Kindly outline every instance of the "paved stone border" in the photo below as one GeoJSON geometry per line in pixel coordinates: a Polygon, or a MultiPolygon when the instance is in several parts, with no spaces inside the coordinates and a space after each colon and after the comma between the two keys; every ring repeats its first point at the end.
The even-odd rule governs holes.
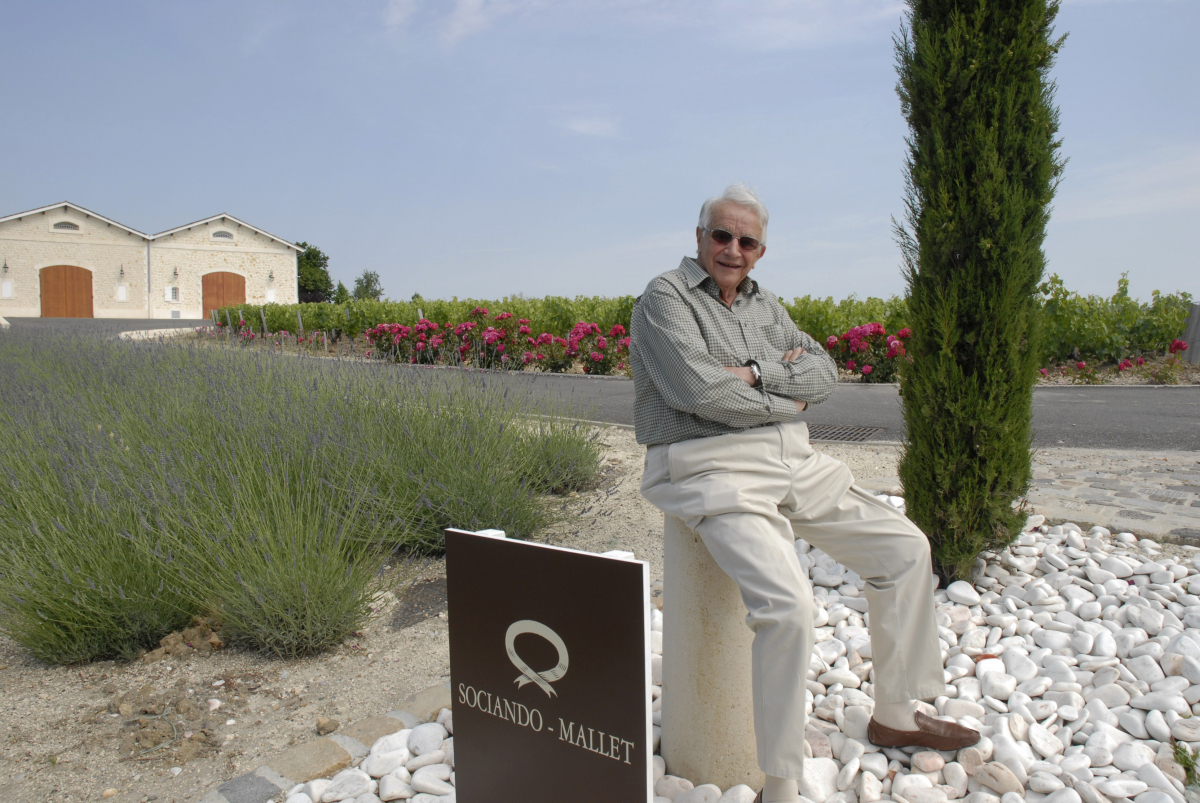
{"type": "Polygon", "coordinates": [[[269,803],[295,786],[319,778],[327,778],[348,767],[356,767],[368,756],[371,745],[379,738],[436,718],[441,708],[451,708],[451,692],[448,684],[431,687],[409,697],[402,703],[405,708],[355,722],[334,733],[288,749],[254,770],[225,782],[216,790],[203,797],[199,803],[269,803]]]}
{"type": "Polygon", "coordinates": [[[171,337],[193,332],[193,329],[186,327],[176,327],[174,328],[166,328],[143,330],[136,330],[119,333],[117,338],[127,340],[155,340],[161,337],[171,337]]]}
{"type": "Polygon", "coordinates": [[[10,324],[0,315],[0,329],[6,329],[10,328],[10,324]]]}
{"type": "MultiPolygon", "coordinates": [[[[1129,532],[1161,542],[1200,547],[1200,453],[1164,452],[1157,455],[1075,449],[1048,449],[1060,453],[1053,458],[1037,457],[1034,461],[1034,479],[1027,497],[1030,513],[1038,513],[1053,521],[1071,521],[1082,527],[1101,526],[1114,532],[1129,532]]],[[[868,490],[900,495],[899,479],[894,476],[861,481],[860,485],[868,490]]]]}

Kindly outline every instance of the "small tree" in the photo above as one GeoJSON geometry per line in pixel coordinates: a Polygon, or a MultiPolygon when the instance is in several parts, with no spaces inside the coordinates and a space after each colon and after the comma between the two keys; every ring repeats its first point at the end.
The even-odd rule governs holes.
{"type": "Polygon", "coordinates": [[[304,242],[299,242],[295,245],[305,250],[298,256],[298,295],[301,303],[327,302],[331,300],[333,291],[333,283],[328,271],[329,257],[317,247],[304,242]]]}
{"type": "Polygon", "coordinates": [[[352,300],[352,297],[349,291],[341,281],[339,281],[332,301],[337,304],[345,304],[352,300]]]}
{"type": "Polygon", "coordinates": [[[1057,155],[1058,116],[1048,75],[1063,40],[1051,38],[1058,0],[910,0],[905,25],[895,43],[902,110],[909,126],[905,226],[896,225],[904,258],[912,336],[906,346],[913,361],[903,372],[903,411],[908,434],[899,468],[909,515],[930,538],[936,568],[946,579],[968,579],[979,551],[1006,546],[1019,532],[1025,516],[1012,508],[1031,482],[1032,391],[1040,357],[1037,290],[1044,268],[1043,242],[1051,199],[1064,163],[1057,155]]]}
{"type": "Polygon", "coordinates": [[[378,273],[370,270],[364,270],[362,274],[356,279],[353,292],[353,298],[356,300],[381,300],[383,294],[383,290],[378,273]]]}

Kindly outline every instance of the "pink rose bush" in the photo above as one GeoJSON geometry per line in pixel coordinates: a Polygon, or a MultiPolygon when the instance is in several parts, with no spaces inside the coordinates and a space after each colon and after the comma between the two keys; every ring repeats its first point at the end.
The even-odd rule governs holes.
{"type": "Polygon", "coordinates": [[[543,332],[535,336],[528,319],[517,319],[510,313],[502,311],[492,316],[487,308],[477,307],[471,311],[466,322],[440,324],[423,319],[412,327],[395,323],[380,324],[364,332],[370,346],[369,355],[376,359],[414,364],[436,364],[510,370],[537,370],[560,373],[570,371],[576,363],[589,375],[607,375],[627,368],[630,341],[622,325],[614,325],[606,336],[596,323],[578,322],[565,338],[543,332]]]}
{"type": "MultiPolygon", "coordinates": [[[[1120,376],[1132,371],[1151,384],[1175,384],[1179,382],[1183,371],[1180,354],[1189,347],[1184,340],[1176,338],[1169,344],[1166,355],[1161,358],[1150,357],[1152,361],[1141,355],[1123,358],[1115,363],[1115,375],[1120,376]]],[[[1084,360],[1075,360],[1057,368],[1058,375],[1074,383],[1083,384],[1104,384],[1112,378],[1113,374],[1107,372],[1100,366],[1090,365],[1084,360]]],[[[1051,369],[1043,368],[1038,370],[1043,377],[1049,377],[1051,369]]]]}
{"type": "MultiPolygon", "coordinates": [[[[1188,350],[1188,345],[1184,340],[1176,338],[1171,343],[1168,348],[1169,355],[1156,365],[1145,365],[1141,370],[1143,377],[1148,381],[1154,384],[1179,384],[1183,368],[1181,361],[1181,352],[1188,350]]],[[[1142,360],[1139,356],[1139,366],[1144,365],[1142,360]]]]}
{"type": "Polygon", "coordinates": [[[368,330],[364,333],[371,346],[371,354],[377,359],[418,364],[438,364],[444,362],[447,354],[451,349],[448,339],[450,332],[442,330],[439,324],[421,318],[415,326],[411,327],[401,324],[381,324],[368,330]]]}
{"type": "Polygon", "coordinates": [[[864,382],[890,382],[894,380],[902,363],[909,360],[904,343],[911,335],[911,329],[905,328],[890,336],[881,323],[875,322],[851,328],[841,336],[831,335],[827,339],[824,347],[840,368],[852,373],[860,373],[864,382]]]}

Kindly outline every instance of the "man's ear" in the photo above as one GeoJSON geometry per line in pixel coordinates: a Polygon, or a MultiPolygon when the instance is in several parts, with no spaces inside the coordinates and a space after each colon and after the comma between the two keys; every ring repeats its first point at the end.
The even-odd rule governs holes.
{"type": "Polygon", "coordinates": [[[703,231],[702,227],[697,226],[696,230],[697,250],[697,257],[701,256],[700,255],[700,251],[702,239],[703,231]]]}

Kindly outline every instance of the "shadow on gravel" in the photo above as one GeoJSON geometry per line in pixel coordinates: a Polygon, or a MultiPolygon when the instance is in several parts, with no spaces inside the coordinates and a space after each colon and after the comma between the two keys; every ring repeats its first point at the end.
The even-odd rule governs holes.
{"type": "Polygon", "coordinates": [[[445,576],[421,581],[413,584],[401,594],[390,624],[393,630],[405,629],[437,615],[447,609],[447,582],[445,576]]]}

